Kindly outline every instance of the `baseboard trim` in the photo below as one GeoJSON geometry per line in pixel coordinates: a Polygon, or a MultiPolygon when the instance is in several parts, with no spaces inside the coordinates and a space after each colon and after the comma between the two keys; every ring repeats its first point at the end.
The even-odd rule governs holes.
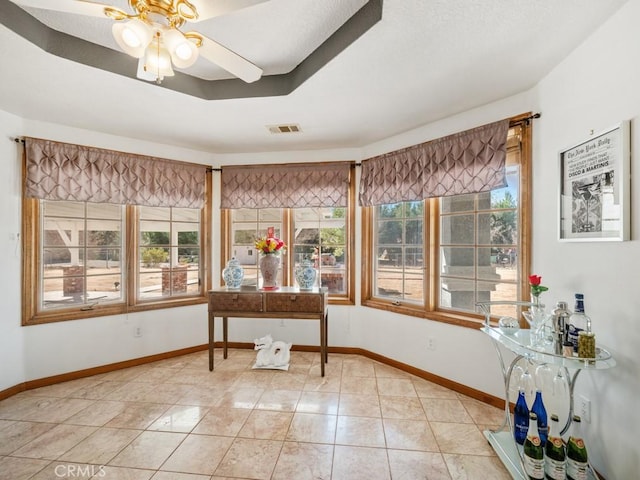
{"type": "MultiPolygon", "coordinates": [[[[28,381],[0,391],[0,401],[24,391],[86,377],[141,365],[193,353],[209,349],[208,345],[204,344],[157,354],[75,371],[28,381]]],[[[429,372],[364,349],[353,347],[329,347],[329,353],[360,355],[406,372],[498,408],[504,408],[504,400],[500,398],[429,372]]],[[[234,342],[228,342],[228,348],[253,349],[254,343],[234,342]]],[[[319,352],[319,346],[295,345],[291,349],[295,351],[319,352]]],[[[223,342],[214,342],[214,348],[223,348],[223,342]]]]}

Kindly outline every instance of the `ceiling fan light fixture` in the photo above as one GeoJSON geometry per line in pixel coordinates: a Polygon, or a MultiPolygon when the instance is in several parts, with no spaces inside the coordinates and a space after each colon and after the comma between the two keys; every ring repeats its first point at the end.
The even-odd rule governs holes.
{"type": "Polygon", "coordinates": [[[115,40],[124,52],[136,58],[144,56],[146,48],[151,42],[153,35],[152,29],[145,23],[137,19],[133,19],[123,23],[114,23],[112,27],[112,32],[115,40]]]}
{"type": "Polygon", "coordinates": [[[168,50],[163,45],[158,35],[155,40],[150,44],[146,50],[144,58],[139,59],[137,77],[144,80],[150,81],[154,81],[159,84],[166,77],[174,75],[171,58],[168,50]]]}
{"type": "Polygon", "coordinates": [[[169,29],[162,34],[163,42],[170,54],[174,65],[178,68],[187,68],[193,65],[196,61],[198,57],[198,47],[177,29],[169,29]]]}

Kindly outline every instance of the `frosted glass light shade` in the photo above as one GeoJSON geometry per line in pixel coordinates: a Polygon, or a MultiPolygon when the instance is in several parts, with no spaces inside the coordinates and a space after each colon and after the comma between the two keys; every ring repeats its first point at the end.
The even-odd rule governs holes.
{"type": "Polygon", "coordinates": [[[146,80],[160,82],[165,76],[173,76],[174,72],[172,68],[171,57],[167,49],[156,41],[154,41],[146,50],[144,58],[141,58],[138,65],[137,77],[146,80]]]}
{"type": "Polygon", "coordinates": [[[178,68],[187,68],[193,65],[196,61],[198,57],[198,50],[197,46],[176,29],[170,29],[162,33],[163,42],[170,54],[174,65],[178,68]]]}
{"type": "Polygon", "coordinates": [[[145,23],[137,19],[133,19],[127,22],[122,22],[114,23],[112,27],[112,31],[114,38],[122,50],[126,53],[136,58],[140,58],[144,56],[146,48],[151,42],[153,35],[152,29],[145,23]]]}

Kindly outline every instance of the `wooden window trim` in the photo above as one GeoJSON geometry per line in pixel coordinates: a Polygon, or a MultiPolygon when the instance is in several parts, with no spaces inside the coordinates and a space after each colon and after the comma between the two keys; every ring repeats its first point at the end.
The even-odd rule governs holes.
{"type": "MultiPolygon", "coordinates": [[[[374,248],[374,207],[362,207],[362,269],[361,304],[368,307],[460,326],[470,328],[478,329],[483,325],[484,315],[465,312],[438,309],[439,261],[439,199],[434,198],[425,201],[424,239],[428,246],[429,269],[425,274],[425,305],[415,305],[374,296],[375,253],[374,248]]],[[[518,290],[520,299],[529,299],[528,277],[530,273],[532,223],[531,205],[532,187],[532,135],[531,112],[511,117],[509,127],[522,126],[519,196],[519,210],[521,217],[519,234],[520,251],[518,257],[518,267],[521,274],[518,290]]]]}
{"type": "Polygon", "coordinates": [[[212,175],[209,171],[206,176],[206,193],[205,204],[201,211],[202,258],[204,263],[202,270],[203,285],[202,295],[183,298],[172,298],[160,300],[136,301],[137,274],[135,258],[137,258],[137,238],[138,218],[134,213],[135,207],[129,205],[126,209],[125,232],[126,242],[123,249],[126,253],[125,280],[127,290],[124,303],[97,305],[90,309],[82,310],[82,307],[59,309],[49,312],[39,312],[40,282],[39,273],[41,240],[39,234],[40,200],[22,197],[22,315],[21,324],[25,326],[122,314],[168,308],[189,306],[208,302],[207,292],[211,289],[211,250],[212,246],[211,231],[212,189],[212,175]]]}

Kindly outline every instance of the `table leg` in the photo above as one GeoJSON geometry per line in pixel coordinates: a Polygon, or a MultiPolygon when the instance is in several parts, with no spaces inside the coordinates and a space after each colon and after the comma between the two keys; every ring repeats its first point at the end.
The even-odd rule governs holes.
{"type": "Polygon", "coordinates": [[[223,345],[224,343],[223,350],[223,358],[227,360],[228,350],[228,344],[227,346],[228,338],[228,319],[227,317],[223,317],[223,345]]]}
{"type": "Polygon", "coordinates": [[[325,367],[326,345],[326,325],[324,319],[324,315],[322,315],[319,320],[320,320],[320,347],[321,369],[321,376],[324,377],[325,373],[325,367]]]}
{"type": "Polygon", "coordinates": [[[325,353],[324,362],[328,364],[328,313],[327,311],[323,317],[325,325],[325,353]]]}
{"type": "Polygon", "coordinates": [[[209,313],[208,318],[209,346],[208,344],[209,354],[209,370],[213,372],[214,366],[214,318],[213,314],[209,313]]]}

